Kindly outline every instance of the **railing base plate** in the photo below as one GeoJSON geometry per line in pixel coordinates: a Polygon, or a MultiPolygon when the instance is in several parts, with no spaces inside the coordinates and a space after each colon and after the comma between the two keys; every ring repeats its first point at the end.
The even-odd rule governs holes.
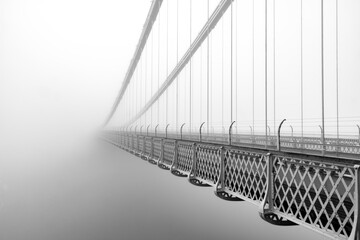
{"type": "Polygon", "coordinates": [[[205,187],[209,187],[212,186],[199,180],[195,178],[190,178],[189,181],[190,183],[196,186],[205,187]]]}
{"type": "Polygon", "coordinates": [[[299,225],[289,220],[277,215],[278,214],[270,213],[259,213],[260,217],[264,220],[271,224],[275,225],[284,226],[292,226],[299,225]]]}
{"type": "Polygon", "coordinates": [[[181,177],[186,177],[189,175],[185,174],[184,174],[177,170],[171,170],[171,173],[176,176],[181,177]]]}
{"type": "Polygon", "coordinates": [[[244,201],[244,200],[240,198],[230,194],[225,191],[215,191],[215,195],[220,198],[224,200],[231,201],[244,201]]]}
{"type": "Polygon", "coordinates": [[[148,162],[154,165],[157,165],[157,161],[156,161],[153,159],[149,157],[148,160],[148,162]]]}
{"type": "Polygon", "coordinates": [[[159,162],[158,167],[164,170],[168,170],[171,168],[166,165],[161,163],[160,163],[159,162]]]}

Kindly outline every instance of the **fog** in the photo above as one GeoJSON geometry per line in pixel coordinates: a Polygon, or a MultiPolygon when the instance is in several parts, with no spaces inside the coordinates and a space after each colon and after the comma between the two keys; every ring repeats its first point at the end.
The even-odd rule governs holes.
{"type": "Polygon", "coordinates": [[[305,239],[323,239],[320,235],[301,227],[282,228],[270,225],[260,219],[256,207],[246,203],[230,203],[217,199],[210,188],[199,189],[176,177],[118,149],[95,139],[95,134],[107,116],[120,87],[136,45],[151,2],[143,0],[120,1],[110,0],[99,1],[70,0],[56,1],[34,0],[0,0],[0,240],[18,240],[67,239],[72,240],[129,239],[257,239],[266,237],[277,239],[305,239]]]}

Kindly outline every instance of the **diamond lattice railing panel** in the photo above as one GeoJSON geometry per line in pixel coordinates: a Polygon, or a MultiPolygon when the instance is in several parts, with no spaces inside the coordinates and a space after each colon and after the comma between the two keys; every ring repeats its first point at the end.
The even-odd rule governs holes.
{"type": "Polygon", "coordinates": [[[224,176],[224,180],[225,188],[238,195],[243,196],[255,201],[259,201],[263,200],[266,192],[267,182],[267,167],[266,160],[264,154],[260,154],[247,152],[239,150],[231,149],[227,149],[225,155],[224,176]]]}
{"type": "Polygon", "coordinates": [[[212,145],[199,144],[196,148],[197,158],[196,165],[196,169],[195,176],[199,178],[210,182],[211,183],[215,184],[218,180],[220,173],[220,151],[219,147],[216,147],[212,145]]]}
{"type": "Polygon", "coordinates": [[[145,137],[145,154],[150,155],[151,155],[151,150],[152,146],[151,148],[152,142],[152,138],[148,137],[145,137]]]}
{"type": "Polygon", "coordinates": [[[193,164],[193,152],[192,143],[180,142],[178,144],[178,156],[177,169],[187,172],[190,172],[193,164]]]}
{"type": "Polygon", "coordinates": [[[355,169],[351,166],[321,162],[296,158],[292,158],[280,156],[274,156],[273,166],[274,168],[274,204],[276,211],[282,213],[320,230],[342,238],[348,238],[351,232],[354,223],[355,195],[355,169]]]}
{"type": "Polygon", "coordinates": [[[175,148],[175,141],[171,140],[164,140],[164,155],[163,162],[166,164],[171,165],[173,163],[175,148]]]}
{"type": "Polygon", "coordinates": [[[153,148],[154,146],[153,153],[153,158],[156,158],[157,160],[160,159],[161,153],[161,139],[154,138],[153,141],[153,148]]]}

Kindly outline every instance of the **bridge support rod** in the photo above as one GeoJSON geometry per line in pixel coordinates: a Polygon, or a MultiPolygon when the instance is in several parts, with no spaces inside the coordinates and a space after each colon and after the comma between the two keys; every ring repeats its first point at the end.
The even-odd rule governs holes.
{"type": "Polygon", "coordinates": [[[171,173],[174,173],[175,169],[176,170],[178,159],[178,141],[175,140],[174,145],[174,156],[172,164],[170,168],[171,173]]]}
{"type": "Polygon", "coordinates": [[[272,212],[274,208],[273,205],[273,194],[274,196],[273,189],[273,160],[270,153],[269,153],[265,155],[266,164],[267,174],[267,181],[265,197],[264,198],[260,205],[259,209],[259,213],[262,218],[264,218],[264,215],[272,212]]]}
{"type": "Polygon", "coordinates": [[[266,192],[264,198],[259,207],[259,214],[262,219],[272,224],[277,225],[288,226],[297,225],[297,224],[278,215],[274,213],[274,172],[273,168],[274,164],[274,159],[271,155],[271,153],[267,153],[265,156],[267,173],[267,177],[266,192]]]}
{"type": "Polygon", "coordinates": [[[161,144],[160,146],[161,150],[160,148],[160,154],[157,164],[160,168],[166,169],[165,165],[163,164],[164,156],[164,143],[163,139],[159,140],[161,141],[160,144],[161,144]]]}
{"type": "Polygon", "coordinates": [[[192,167],[190,172],[188,176],[188,181],[192,184],[197,186],[206,187],[210,186],[209,184],[205,183],[197,178],[196,176],[197,168],[197,144],[195,143],[193,143],[192,148],[192,167]]]}
{"type": "Polygon", "coordinates": [[[360,165],[356,165],[354,166],[355,170],[355,190],[354,194],[355,202],[354,219],[354,223],[352,231],[350,235],[349,240],[360,240],[360,196],[359,197],[360,191],[360,165]]]}
{"type": "Polygon", "coordinates": [[[243,201],[243,200],[227,192],[225,188],[225,166],[227,162],[226,155],[226,148],[223,146],[219,148],[220,154],[220,174],[217,182],[215,186],[215,190],[214,192],[216,196],[224,200],[233,201],[243,201]]]}

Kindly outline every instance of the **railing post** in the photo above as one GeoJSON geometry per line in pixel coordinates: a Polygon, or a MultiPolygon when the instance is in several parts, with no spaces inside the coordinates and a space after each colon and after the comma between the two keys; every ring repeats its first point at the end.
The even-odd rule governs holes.
{"type": "Polygon", "coordinates": [[[215,193],[217,196],[217,194],[220,190],[221,192],[224,191],[224,185],[225,167],[225,151],[226,151],[224,146],[220,147],[220,174],[217,182],[215,188],[215,193]]]}
{"type": "Polygon", "coordinates": [[[174,155],[172,164],[170,168],[171,173],[174,173],[175,169],[176,170],[178,159],[178,142],[179,141],[175,140],[174,145],[174,155]]]}
{"type": "Polygon", "coordinates": [[[131,152],[133,150],[134,144],[132,133],[132,127],[134,126],[131,126],[130,129],[130,135],[129,136],[130,142],[129,147],[131,152]]]}
{"type": "Polygon", "coordinates": [[[180,128],[180,138],[182,141],[182,132],[183,126],[186,124],[184,123],[183,123],[180,128]]]}
{"type": "Polygon", "coordinates": [[[193,143],[192,146],[192,167],[189,174],[189,180],[193,177],[195,176],[196,168],[196,163],[197,159],[196,154],[196,143],[193,143]]]}
{"type": "Polygon", "coordinates": [[[264,219],[266,214],[272,213],[274,209],[273,196],[274,198],[273,185],[273,159],[270,152],[265,155],[267,169],[266,180],[267,180],[266,191],[264,198],[260,205],[259,209],[259,213],[262,218],[264,219]]]}
{"type": "Polygon", "coordinates": [[[235,122],[234,120],[229,127],[228,143],[230,146],[232,143],[232,137],[231,139],[232,135],[232,129],[233,125],[235,122]]]}
{"type": "Polygon", "coordinates": [[[150,159],[153,160],[154,158],[153,159],[154,153],[154,148],[153,139],[151,136],[151,152],[150,150],[151,154],[150,155],[150,159]]]}
{"type": "Polygon", "coordinates": [[[200,125],[199,132],[199,141],[202,142],[202,130],[201,132],[203,125],[206,123],[204,122],[200,125]]]}
{"type": "Polygon", "coordinates": [[[358,133],[358,140],[360,146],[360,127],[357,123],[358,133]]]}
{"type": "Polygon", "coordinates": [[[287,119],[283,119],[278,128],[277,143],[278,152],[279,151],[281,151],[281,140],[280,136],[281,137],[280,133],[282,125],[286,120],[287,119]]]}
{"type": "Polygon", "coordinates": [[[143,139],[143,148],[142,153],[144,157],[146,154],[146,141],[144,135],[142,139],[143,139]]]}
{"type": "Polygon", "coordinates": [[[168,133],[167,135],[168,131],[167,133],[168,127],[170,124],[167,124],[165,130],[165,137],[166,139],[168,137],[168,133]]]}
{"type": "Polygon", "coordinates": [[[351,234],[350,235],[349,240],[360,240],[360,196],[359,197],[360,191],[360,165],[356,165],[354,166],[355,170],[355,187],[354,196],[355,200],[354,207],[354,222],[351,234]]]}
{"type": "Polygon", "coordinates": [[[134,131],[135,131],[135,135],[136,149],[134,146],[134,153],[137,154],[135,153],[139,151],[138,138],[137,131],[136,133],[138,125],[136,125],[134,131]]]}
{"type": "Polygon", "coordinates": [[[160,155],[158,163],[158,167],[159,165],[159,164],[163,162],[164,158],[164,142],[162,138],[161,140],[161,144],[160,142],[161,146],[160,151],[160,155]]]}
{"type": "Polygon", "coordinates": [[[143,124],[140,128],[140,135],[142,135],[142,132],[143,124]]]}

